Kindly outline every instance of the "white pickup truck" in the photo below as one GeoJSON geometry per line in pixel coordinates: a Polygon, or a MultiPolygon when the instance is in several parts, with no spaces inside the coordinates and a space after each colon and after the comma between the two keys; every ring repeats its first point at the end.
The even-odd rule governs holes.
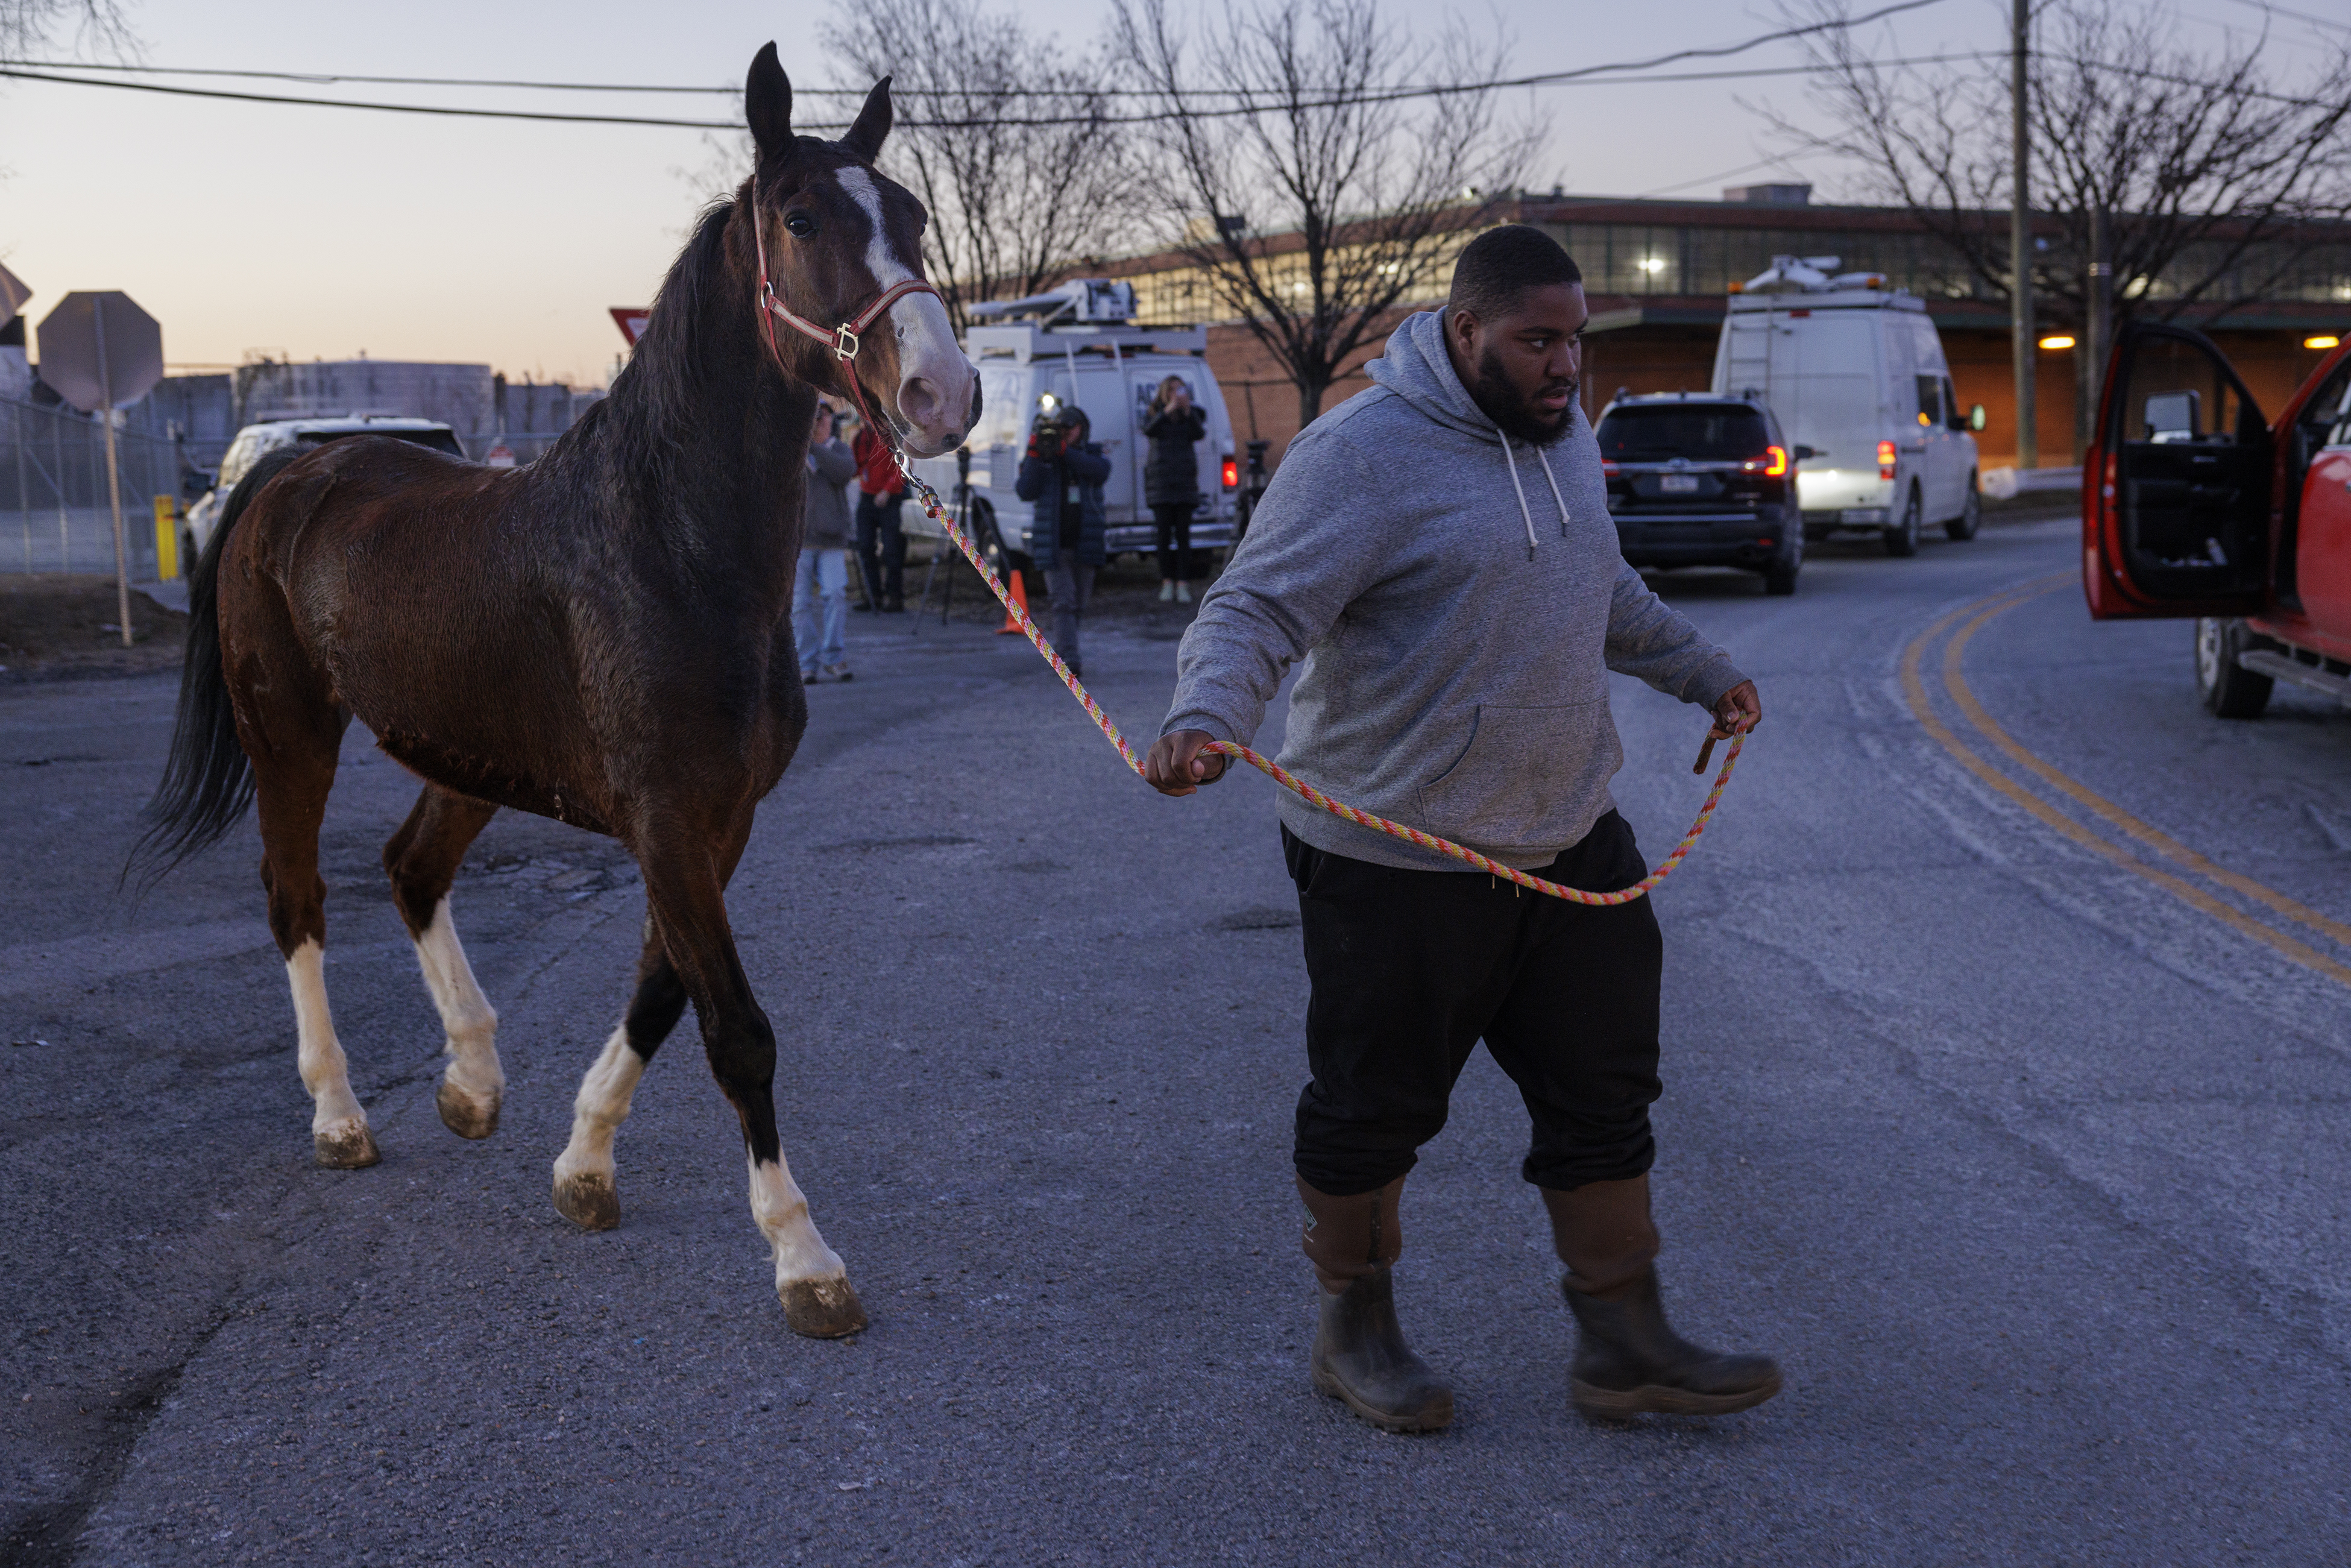
{"type": "Polygon", "coordinates": [[[435,421],[395,415],[287,417],[243,426],[224,456],[214,487],[189,508],[183,538],[183,559],[191,569],[211,539],[227,497],[254,464],[269,452],[289,447],[308,449],[352,435],[381,434],[408,441],[453,455],[464,456],[461,445],[450,426],[435,421]]]}

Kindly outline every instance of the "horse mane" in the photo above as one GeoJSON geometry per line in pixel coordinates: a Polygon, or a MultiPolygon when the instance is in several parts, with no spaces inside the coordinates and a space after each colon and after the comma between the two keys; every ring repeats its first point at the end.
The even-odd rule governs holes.
{"type": "Polygon", "coordinates": [[[712,375],[746,345],[705,344],[697,340],[705,307],[716,292],[732,286],[727,268],[726,233],[741,195],[740,192],[708,203],[657,292],[644,332],[608,392],[558,444],[569,447],[596,430],[608,441],[607,455],[619,473],[649,477],[666,476],[704,405],[712,375]]]}

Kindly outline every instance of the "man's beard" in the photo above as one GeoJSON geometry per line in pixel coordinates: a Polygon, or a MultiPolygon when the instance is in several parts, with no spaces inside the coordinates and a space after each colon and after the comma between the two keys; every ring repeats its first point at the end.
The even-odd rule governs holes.
{"type": "Polygon", "coordinates": [[[1546,382],[1538,393],[1565,387],[1570,398],[1556,416],[1545,418],[1524,402],[1500,369],[1498,356],[1489,351],[1479,360],[1475,382],[1468,389],[1478,405],[1507,436],[1528,444],[1546,447],[1562,439],[1573,426],[1579,384],[1576,379],[1546,382]]]}

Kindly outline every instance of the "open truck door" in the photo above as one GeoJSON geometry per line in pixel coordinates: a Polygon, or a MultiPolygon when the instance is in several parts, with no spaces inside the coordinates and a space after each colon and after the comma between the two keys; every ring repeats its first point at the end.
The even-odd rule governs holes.
{"type": "Polygon", "coordinates": [[[2233,617],[2262,610],[2269,574],[2271,434],[2266,420],[2223,354],[2202,334],[2175,326],[2133,322],[2121,329],[2110,361],[2095,439],[2086,457],[2083,527],[2084,588],[2093,619],[2233,617]]]}

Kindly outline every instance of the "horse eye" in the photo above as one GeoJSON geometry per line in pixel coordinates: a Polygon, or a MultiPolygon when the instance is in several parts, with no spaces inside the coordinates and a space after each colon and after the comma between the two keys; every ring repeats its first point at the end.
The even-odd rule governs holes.
{"type": "Polygon", "coordinates": [[[797,212],[788,214],[785,226],[794,237],[806,238],[813,235],[817,228],[816,221],[809,214],[797,212]]]}

